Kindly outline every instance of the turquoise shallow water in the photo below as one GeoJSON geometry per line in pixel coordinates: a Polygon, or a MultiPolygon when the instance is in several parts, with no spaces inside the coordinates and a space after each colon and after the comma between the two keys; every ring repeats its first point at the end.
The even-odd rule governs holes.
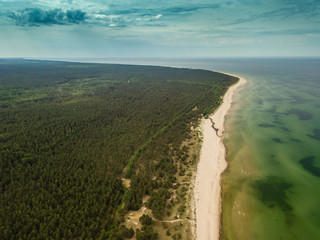
{"type": "Polygon", "coordinates": [[[227,136],[225,142],[227,149],[227,155],[230,167],[223,177],[223,239],[320,239],[320,107],[320,60],[294,59],[279,60],[272,59],[259,61],[248,60],[241,62],[242,69],[228,72],[235,72],[247,78],[248,82],[247,86],[238,92],[231,113],[227,118],[226,125],[227,136]]]}
{"type": "Polygon", "coordinates": [[[309,240],[320,239],[320,59],[301,59],[210,59],[168,60],[164,59],[152,60],[145,59],[135,60],[116,60],[112,62],[132,63],[199,68],[233,73],[245,77],[248,81],[246,86],[240,88],[236,95],[230,113],[226,119],[226,135],[225,142],[229,167],[222,177],[223,200],[222,239],[304,239],[309,240]]]}

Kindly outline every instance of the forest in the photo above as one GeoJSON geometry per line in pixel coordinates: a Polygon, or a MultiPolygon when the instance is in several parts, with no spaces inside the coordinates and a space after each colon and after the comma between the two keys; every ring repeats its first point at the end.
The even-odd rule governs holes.
{"type": "Polygon", "coordinates": [[[105,64],[96,64],[16,59],[0,59],[0,239],[126,239],[136,234],[136,239],[157,239],[157,233],[152,230],[152,222],[146,215],[141,220],[143,227],[135,232],[123,226],[124,216],[129,210],[137,210],[141,207],[143,196],[150,196],[147,205],[152,211],[153,218],[160,220],[169,203],[169,199],[178,174],[182,172],[177,163],[185,161],[187,157],[187,150],[180,147],[182,142],[190,136],[190,128],[197,125],[200,119],[214,111],[221,103],[221,98],[229,86],[237,82],[237,78],[210,71],[182,68],[105,64]],[[130,180],[130,187],[125,187],[122,181],[123,177],[130,180]]]}

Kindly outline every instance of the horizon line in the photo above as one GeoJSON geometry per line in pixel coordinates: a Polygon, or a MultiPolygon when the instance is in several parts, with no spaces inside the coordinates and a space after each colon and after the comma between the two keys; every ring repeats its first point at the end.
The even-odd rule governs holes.
{"type": "Polygon", "coordinates": [[[209,56],[211,57],[205,56],[190,57],[176,56],[177,57],[170,56],[166,57],[158,56],[160,57],[155,56],[151,57],[129,57],[131,56],[125,57],[73,57],[69,57],[65,56],[61,57],[30,57],[23,56],[19,57],[4,57],[0,56],[0,59],[15,59],[36,60],[45,60],[56,59],[54,60],[63,59],[80,59],[84,60],[88,59],[120,59],[118,60],[125,59],[244,59],[242,58],[249,59],[276,59],[274,58],[282,59],[287,58],[294,59],[301,58],[299,59],[308,58],[320,58],[320,54],[319,56],[209,56]]]}

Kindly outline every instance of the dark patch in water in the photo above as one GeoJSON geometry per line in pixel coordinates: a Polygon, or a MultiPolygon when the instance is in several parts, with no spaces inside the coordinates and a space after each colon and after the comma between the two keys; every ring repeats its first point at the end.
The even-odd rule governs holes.
{"type": "Polygon", "coordinates": [[[276,113],[277,108],[275,107],[277,106],[272,106],[272,108],[265,111],[265,112],[272,113],[276,113]]]}
{"type": "Polygon", "coordinates": [[[299,142],[300,144],[301,140],[293,138],[290,138],[291,141],[295,142],[299,142]]]}
{"type": "Polygon", "coordinates": [[[258,180],[253,183],[253,188],[257,191],[260,202],[261,201],[267,206],[271,208],[278,206],[281,210],[285,212],[293,210],[292,209],[292,207],[288,204],[287,199],[286,193],[293,185],[283,180],[279,177],[273,176],[269,176],[261,180],[258,180]]]}
{"type": "Polygon", "coordinates": [[[298,116],[300,120],[308,120],[312,119],[313,115],[310,113],[304,110],[296,109],[290,109],[287,113],[287,115],[293,114],[298,116]]]}
{"type": "Polygon", "coordinates": [[[267,123],[261,123],[263,124],[258,124],[259,127],[268,128],[275,127],[275,125],[267,123]]]}
{"type": "Polygon", "coordinates": [[[310,156],[300,160],[299,163],[301,163],[301,165],[302,165],[304,169],[308,170],[309,172],[315,176],[320,177],[320,168],[317,167],[313,165],[315,158],[315,156],[310,156]]]}
{"type": "Polygon", "coordinates": [[[256,103],[262,105],[263,104],[263,100],[262,99],[258,99],[257,101],[256,99],[256,103]]]}
{"type": "Polygon", "coordinates": [[[287,132],[293,132],[291,130],[286,127],[280,127],[281,129],[287,132]]]}
{"type": "Polygon", "coordinates": [[[310,95],[311,95],[318,98],[320,95],[320,93],[317,91],[311,90],[305,91],[307,93],[310,95]]]}
{"type": "Polygon", "coordinates": [[[320,104],[315,104],[314,107],[319,108],[320,108],[320,104]]]}
{"type": "Polygon", "coordinates": [[[281,117],[277,114],[274,114],[273,117],[277,120],[281,119],[279,118],[281,117]]]}
{"type": "Polygon", "coordinates": [[[320,140],[320,129],[314,129],[313,134],[314,135],[308,134],[306,135],[314,139],[319,140],[320,140]]]}
{"type": "Polygon", "coordinates": [[[273,122],[273,123],[279,125],[283,125],[284,123],[282,121],[276,120],[274,121],[273,122]]]}
{"type": "Polygon", "coordinates": [[[272,138],[273,141],[279,143],[283,143],[283,141],[279,138],[272,138]]]}
{"type": "Polygon", "coordinates": [[[293,100],[292,103],[295,104],[303,104],[304,103],[312,101],[311,100],[298,96],[292,96],[293,100]]]}

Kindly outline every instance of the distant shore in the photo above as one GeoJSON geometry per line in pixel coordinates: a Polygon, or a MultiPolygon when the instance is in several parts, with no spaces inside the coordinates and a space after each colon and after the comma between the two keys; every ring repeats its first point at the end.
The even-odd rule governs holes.
{"type": "Polygon", "coordinates": [[[227,165],[224,143],[223,145],[225,115],[227,115],[232,103],[234,93],[238,87],[246,83],[244,78],[232,74],[220,72],[231,76],[239,77],[239,81],[228,89],[223,98],[223,102],[220,106],[208,119],[204,119],[201,125],[203,136],[203,141],[201,150],[199,163],[198,163],[194,190],[196,210],[196,239],[200,240],[204,239],[219,240],[220,230],[221,202],[221,195],[220,174],[226,169],[227,165]]]}

